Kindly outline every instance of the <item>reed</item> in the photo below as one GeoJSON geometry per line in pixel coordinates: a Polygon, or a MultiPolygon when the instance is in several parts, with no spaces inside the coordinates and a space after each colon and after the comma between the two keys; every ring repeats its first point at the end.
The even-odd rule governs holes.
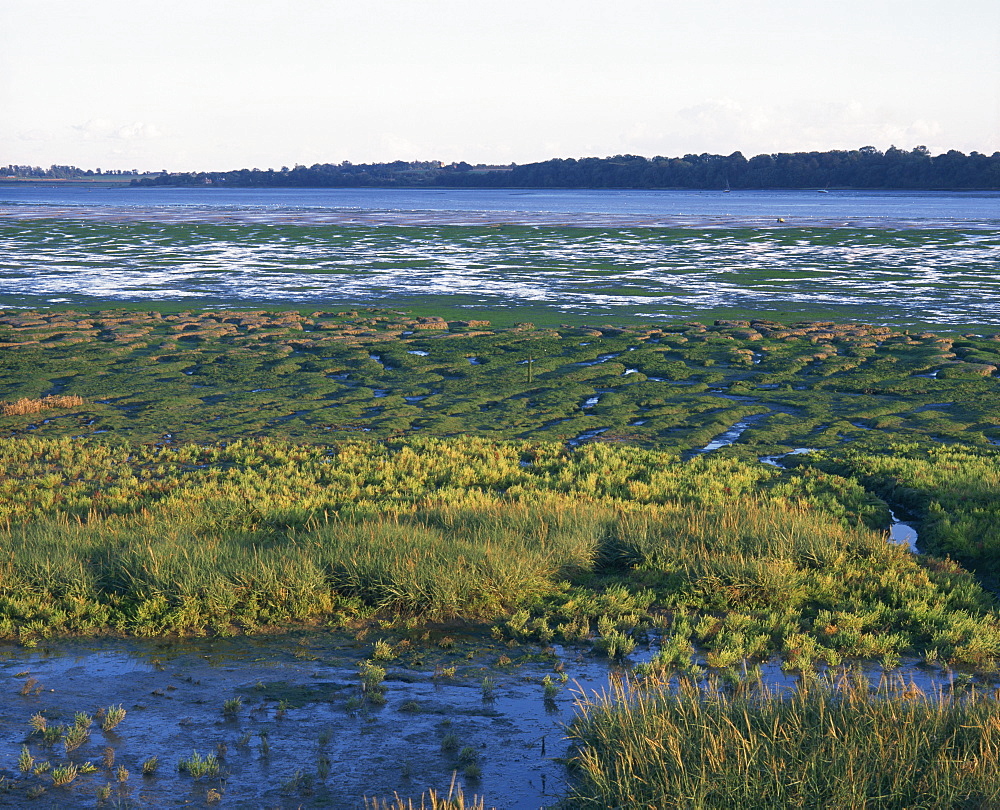
{"type": "Polygon", "coordinates": [[[647,688],[621,683],[602,695],[581,699],[569,733],[577,749],[571,760],[577,777],[568,807],[716,807],[720,808],[825,807],[943,808],[993,806],[1000,798],[993,766],[1000,751],[1000,709],[995,698],[982,694],[925,694],[910,683],[885,681],[873,689],[864,677],[845,677],[803,682],[795,692],[777,692],[758,684],[730,690],[703,689],[693,681],[682,680],[674,689],[664,685],[647,688]]]}
{"type": "Polygon", "coordinates": [[[419,799],[419,804],[415,804],[414,798],[401,798],[397,792],[393,799],[365,798],[365,810],[486,810],[485,799],[477,796],[466,798],[461,785],[456,784],[457,772],[454,772],[447,796],[432,789],[422,794],[419,799]]]}
{"type": "Polygon", "coordinates": [[[78,407],[85,404],[85,400],[81,397],[73,395],[66,396],[62,395],[51,395],[35,399],[29,398],[24,398],[8,403],[0,403],[0,413],[4,416],[13,416],[33,414],[45,410],[78,407]]]}

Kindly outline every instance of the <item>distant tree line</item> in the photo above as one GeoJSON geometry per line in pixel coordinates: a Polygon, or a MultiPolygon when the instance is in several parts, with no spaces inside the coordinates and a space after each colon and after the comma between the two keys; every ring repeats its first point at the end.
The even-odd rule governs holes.
{"type": "Polygon", "coordinates": [[[256,168],[221,172],[167,173],[132,181],[136,186],[218,185],[236,187],[459,187],[480,188],[620,188],[749,189],[782,188],[901,189],[1000,189],[1000,151],[988,156],[974,151],[969,155],[953,150],[933,157],[924,145],[908,151],[892,147],[884,152],[868,145],[857,150],[765,154],[746,159],[739,151],[730,155],[690,154],[676,158],[621,155],[606,158],[556,159],[523,165],[491,166],[456,163],[445,165],[437,161],[355,164],[348,162],[263,170],[256,168]]]}
{"type": "Polygon", "coordinates": [[[747,159],[739,151],[727,156],[706,153],[673,158],[620,155],[605,158],[557,159],[521,165],[502,166],[431,161],[354,164],[349,162],[264,170],[257,168],[218,172],[161,173],[141,176],[139,170],[86,170],[73,166],[52,165],[48,168],[17,165],[0,166],[0,179],[77,179],[130,176],[136,186],[323,187],[614,188],[752,189],[781,188],[902,189],[1000,189],[1000,151],[989,155],[973,152],[968,155],[954,150],[934,156],[922,145],[908,151],[892,147],[884,152],[867,145],[857,150],[763,154],[747,159]]]}
{"type": "Polygon", "coordinates": [[[91,177],[110,176],[137,176],[141,174],[138,170],[117,170],[83,169],[70,165],[52,165],[48,168],[26,165],[10,164],[6,166],[0,166],[0,179],[70,179],[74,180],[91,177]]]}

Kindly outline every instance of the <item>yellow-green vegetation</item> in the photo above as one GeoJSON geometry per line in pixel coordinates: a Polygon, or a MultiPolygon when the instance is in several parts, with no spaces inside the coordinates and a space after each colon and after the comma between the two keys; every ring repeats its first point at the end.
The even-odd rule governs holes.
{"type": "Polygon", "coordinates": [[[996,450],[962,446],[929,446],[912,443],[891,443],[875,452],[848,451],[837,454],[819,454],[805,463],[854,477],[920,521],[922,548],[932,553],[952,556],[994,578],[1000,574],[1000,457],[996,450]]]}
{"type": "MultiPolygon", "coordinates": [[[[406,634],[427,622],[465,623],[488,629],[497,641],[575,642],[616,660],[655,637],[660,651],[639,669],[647,684],[584,704],[576,729],[580,781],[570,806],[859,806],[914,807],[989,806],[998,800],[986,766],[996,759],[997,705],[983,696],[923,695],[912,689],[871,691],[860,682],[816,683],[782,697],[745,683],[727,691],[692,687],[706,667],[732,684],[743,665],[778,655],[786,669],[807,673],[859,657],[893,668],[904,655],[993,674],[1000,664],[1000,623],[994,598],[958,562],[995,577],[999,572],[1000,407],[996,396],[1000,343],[995,337],[949,337],[869,326],[748,320],[621,327],[493,328],[486,321],[453,321],[375,309],[350,312],[0,313],[0,637],[32,645],[53,634],[238,634],[297,625],[406,634]],[[923,556],[885,542],[890,505],[919,523],[923,556]],[[710,455],[695,452],[734,426],[746,427],[733,445],[710,455]],[[796,448],[817,448],[778,469],[757,459],[796,448]],[[660,687],[679,672],[686,679],[676,693],[660,687]]],[[[356,711],[377,710],[392,694],[383,681],[399,650],[383,637],[359,665],[356,711]]],[[[57,726],[38,714],[30,722],[43,747],[76,751],[90,736],[90,717],[57,726]]],[[[25,748],[17,765],[40,790],[78,778],[25,748]]],[[[217,757],[194,754],[178,767],[194,776],[217,772],[217,757]]],[[[112,705],[96,718],[109,734],[125,711],[112,705]]],[[[467,779],[479,778],[480,764],[459,750],[453,746],[467,779]]],[[[542,697],[553,700],[562,681],[542,680],[542,697]]],[[[20,694],[37,697],[42,687],[29,677],[20,694]]],[[[238,717],[240,701],[222,703],[224,717],[238,717]]],[[[259,731],[261,755],[270,750],[266,729],[259,731]]],[[[304,789],[298,773],[287,790],[304,789]]]]}
{"type": "Polygon", "coordinates": [[[838,807],[923,808],[994,807],[1000,799],[1000,786],[995,777],[995,764],[1000,753],[1000,711],[995,698],[972,693],[926,695],[912,685],[883,683],[874,691],[865,677],[804,683],[792,694],[780,694],[758,685],[707,691],[692,681],[682,681],[674,692],[655,685],[628,690],[620,685],[601,698],[583,700],[570,734],[579,748],[573,758],[577,779],[572,797],[562,805],[568,808],[644,807],[649,808],[701,807],[712,808],[838,807]]]}
{"type": "Polygon", "coordinates": [[[1000,652],[1000,627],[991,600],[970,575],[948,563],[916,558],[868,526],[884,524],[884,507],[850,479],[809,469],[791,473],[731,457],[704,456],[684,462],[674,454],[596,443],[571,451],[560,445],[467,438],[344,443],[327,447],[261,441],[209,446],[127,448],[86,441],[26,439],[0,441],[0,459],[7,474],[0,538],[7,552],[0,594],[0,634],[27,641],[54,633],[232,633],[292,622],[345,623],[368,617],[495,621],[507,637],[597,642],[597,648],[614,657],[630,650],[637,633],[658,625],[681,665],[689,661],[692,644],[708,649],[710,665],[722,667],[781,651],[790,667],[804,668],[854,655],[894,660],[904,652],[992,669],[1000,652]]]}

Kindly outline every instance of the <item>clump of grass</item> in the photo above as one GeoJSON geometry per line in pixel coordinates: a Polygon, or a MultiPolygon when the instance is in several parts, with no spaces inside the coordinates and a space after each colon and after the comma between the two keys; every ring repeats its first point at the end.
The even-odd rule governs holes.
{"type": "Polygon", "coordinates": [[[458,760],[459,764],[465,766],[478,763],[480,758],[478,750],[471,746],[463,746],[458,754],[458,760]]]}
{"type": "Polygon", "coordinates": [[[759,684],[731,691],[703,691],[696,682],[684,678],[676,692],[659,687],[636,690],[620,683],[602,697],[581,700],[570,733],[578,748],[572,760],[578,778],[570,800],[575,808],[688,806],[759,808],[786,807],[928,807],[993,806],[1000,798],[993,765],[1000,753],[1000,707],[995,699],[975,692],[961,696],[924,694],[911,685],[882,683],[874,690],[863,676],[805,682],[792,694],[778,694],[759,684]]]}
{"type": "Polygon", "coordinates": [[[153,756],[146,759],[142,764],[141,769],[143,776],[149,777],[155,775],[159,765],[159,761],[157,756],[153,756]]]}
{"type": "Polygon", "coordinates": [[[459,746],[459,740],[458,735],[453,732],[448,732],[442,739],[441,746],[441,750],[448,753],[452,753],[458,750],[459,746]]]}
{"type": "Polygon", "coordinates": [[[90,737],[89,729],[78,724],[68,728],[62,738],[63,745],[67,754],[77,749],[87,741],[90,737]]]}
{"type": "Polygon", "coordinates": [[[26,773],[31,771],[34,766],[35,760],[27,745],[23,745],[18,758],[18,769],[21,771],[26,773]]]}
{"type": "Polygon", "coordinates": [[[126,711],[121,704],[116,706],[112,705],[103,710],[103,714],[101,717],[101,727],[104,732],[109,732],[116,728],[124,719],[126,715],[126,711]]]}
{"type": "Polygon", "coordinates": [[[359,663],[359,671],[362,691],[366,700],[375,705],[383,705],[385,701],[385,688],[383,684],[386,673],[385,669],[366,660],[359,663]]]}
{"type": "Polygon", "coordinates": [[[393,646],[385,640],[380,639],[375,642],[371,657],[372,661],[389,661],[395,659],[397,656],[393,646]]]}
{"type": "Polygon", "coordinates": [[[237,697],[225,700],[222,709],[222,714],[228,718],[235,718],[242,707],[242,698],[238,696],[237,697]]]}
{"type": "MultiPolygon", "coordinates": [[[[218,775],[220,768],[217,757],[213,754],[202,757],[197,751],[193,751],[191,756],[185,759],[180,760],[178,764],[178,770],[182,773],[186,773],[196,779],[205,776],[214,776],[218,775]]],[[[266,741],[266,737],[262,736],[262,745],[266,741]]]]}
{"type": "Polygon", "coordinates": [[[51,772],[52,784],[57,787],[68,785],[77,777],[79,769],[75,763],[68,763],[65,765],[57,766],[53,768],[51,772]]]}
{"type": "Polygon", "coordinates": [[[51,409],[77,407],[83,405],[85,401],[82,397],[71,395],[51,395],[35,399],[29,398],[23,398],[10,403],[0,403],[0,415],[11,416],[32,414],[51,409]]]}
{"type": "Polygon", "coordinates": [[[306,773],[301,770],[296,770],[293,774],[281,787],[281,793],[285,794],[289,794],[301,791],[311,791],[313,779],[311,775],[306,773]]]}

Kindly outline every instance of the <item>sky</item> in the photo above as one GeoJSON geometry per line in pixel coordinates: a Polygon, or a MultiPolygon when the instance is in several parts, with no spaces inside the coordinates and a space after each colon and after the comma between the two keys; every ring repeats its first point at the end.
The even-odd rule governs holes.
{"type": "Polygon", "coordinates": [[[75,165],[85,168],[189,171],[411,160],[500,164],[582,156],[760,153],[925,145],[935,154],[949,150],[1000,152],[1000,2],[996,0],[683,0],[280,0],[0,0],[0,164],[75,165]]]}

